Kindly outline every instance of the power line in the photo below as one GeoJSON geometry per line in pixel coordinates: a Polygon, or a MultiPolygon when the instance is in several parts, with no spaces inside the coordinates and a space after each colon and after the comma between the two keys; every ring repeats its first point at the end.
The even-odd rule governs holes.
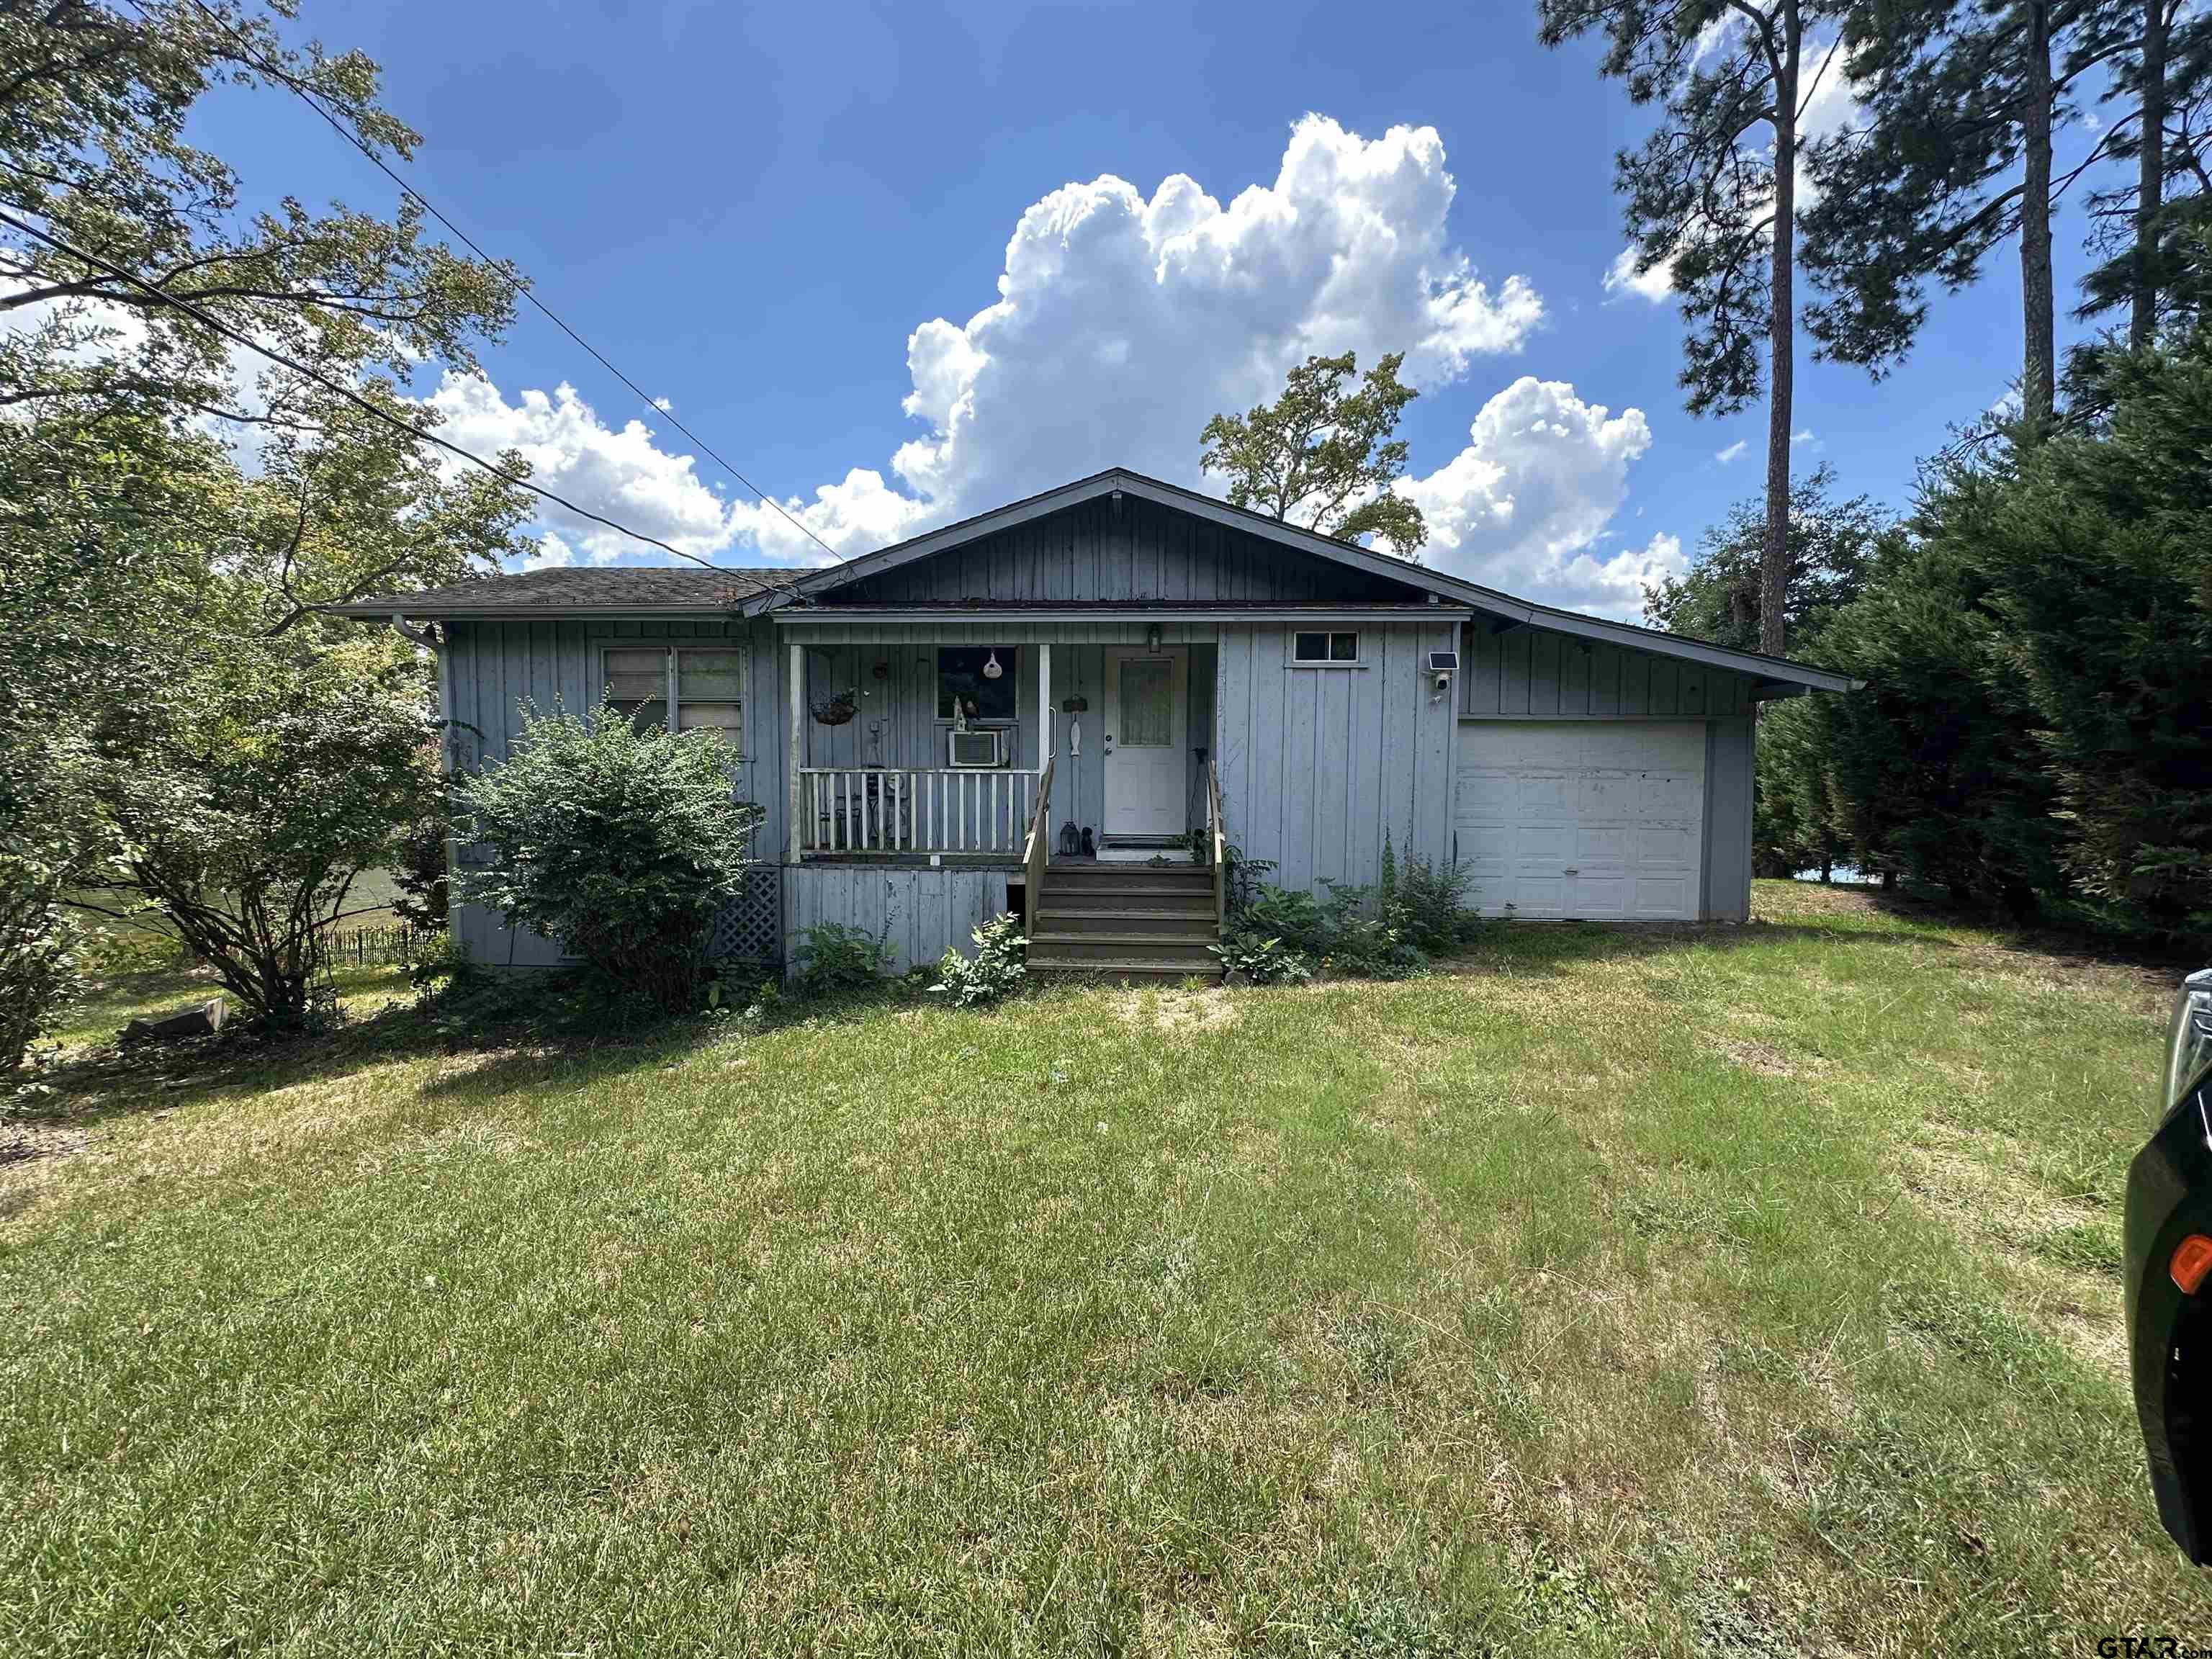
{"type": "MultiPolygon", "coordinates": [[[[193,6],[235,40],[249,61],[275,82],[292,91],[414,202],[507,281],[509,286],[629,390],[656,416],[664,418],[759,499],[837,562],[844,557],[769,494],[763,490],[674,414],[653,398],[538,296],[527,283],[509,274],[507,266],[488,253],[475,240],[393,169],[352,126],[335,114],[291,75],[264,60],[234,26],[201,0],[190,0],[193,6]]],[[[146,16],[143,0],[129,0],[135,9],[146,16]]]]}
{"type": "Polygon", "coordinates": [[[447,451],[508,483],[624,536],[713,570],[722,569],[712,562],[605,517],[479,456],[427,428],[401,417],[358,392],[228,325],[200,307],[122,267],[78,249],[61,239],[0,210],[0,223],[33,238],[91,269],[110,276],[190,316],[216,334],[331,391],[389,426],[447,451]]]}

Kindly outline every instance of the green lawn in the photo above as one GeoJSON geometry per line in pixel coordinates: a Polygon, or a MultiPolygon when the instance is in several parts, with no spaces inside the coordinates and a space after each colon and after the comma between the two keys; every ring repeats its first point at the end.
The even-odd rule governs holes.
{"type": "MultiPolygon", "coordinates": [[[[2212,1639],[2212,1576],[2191,1575],[2157,1531],[2124,1381],[2117,1258],[2124,1161],[2146,1132],[2166,989],[2162,975],[1878,913],[1860,896],[1763,883],[1757,927],[1644,933],[1527,927],[1416,982],[1218,992],[1060,989],[984,1015],[915,1005],[630,1046],[448,1053],[408,1017],[368,1021],[323,1050],[194,1076],[92,1076],[64,1088],[0,1180],[0,1653],[1071,1651],[1410,1653],[1576,1647],[1604,1652],[2089,1653],[2106,1633],[2212,1639]]],[[[391,979],[348,981],[362,1012],[391,979]]]]}

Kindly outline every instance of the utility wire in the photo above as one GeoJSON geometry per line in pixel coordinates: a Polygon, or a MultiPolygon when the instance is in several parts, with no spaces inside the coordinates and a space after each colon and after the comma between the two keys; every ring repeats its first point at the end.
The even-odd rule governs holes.
{"type": "Polygon", "coordinates": [[[331,391],[389,426],[448,452],[503,481],[620,534],[713,570],[724,570],[710,561],[607,518],[474,453],[435,432],[398,416],[360,392],[221,321],[205,310],[124,268],[76,248],[63,240],[0,210],[0,223],[26,234],[93,270],[103,272],[186,314],[218,335],[331,391]]]}
{"type": "MultiPolygon", "coordinates": [[[[758,498],[836,562],[844,556],[717,452],[672,411],[665,408],[537,295],[527,283],[511,274],[509,265],[493,258],[466,232],[397,173],[352,126],[332,112],[288,72],[267,62],[234,26],[201,0],[190,0],[196,9],[229,34],[252,64],[275,82],[289,88],[391,180],[408,198],[504,278],[514,290],[639,398],[657,416],[665,420],[758,498]]],[[[146,15],[143,0],[129,0],[135,9],[146,15]]]]}

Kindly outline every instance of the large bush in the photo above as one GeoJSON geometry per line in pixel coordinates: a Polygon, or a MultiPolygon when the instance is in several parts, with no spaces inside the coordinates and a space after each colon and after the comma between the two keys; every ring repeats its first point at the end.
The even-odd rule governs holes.
{"type": "Polygon", "coordinates": [[[244,1004],[254,1023],[283,1032],[313,1024],[324,930],[345,914],[353,882],[388,859],[400,827],[435,798],[436,780],[425,758],[421,676],[410,664],[384,661],[385,645],[373,636],[318,652],[291,640],[211,639],[167,695],[141,710],[143,728],[131,749],[94,763],[89,786],[120,847],[101,883],[121,904],[156,908],[244,1004]]]}
{"type": "Polygon", "coordinates": [[[738,896],[761,809],[738,798],[735,756],[717,732],[641,729],[609,705],[586,714],[528,709],[509,758],[464,780],[457,788],[459,840],[489,853],[489,864],[456,872],[456,894],[560,943],[601,971],[672,1012],[694,1006],[707,975],[710,929],[716,913],[738,896]]]}

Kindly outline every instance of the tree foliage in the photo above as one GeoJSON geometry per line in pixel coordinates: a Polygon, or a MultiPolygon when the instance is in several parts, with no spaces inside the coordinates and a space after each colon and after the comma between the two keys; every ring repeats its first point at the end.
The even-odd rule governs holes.
{"type": "Polygon", "coordinates": [[[2212,632],[2212,343],[2199,338],[2122,361],[2111,416],[2087,430],[2023,434],[1990,454],[1949,463],[1930,475],[1910,526],[1910,550],[1882,562],[1860,598],[1836,611],[1813,641],[1813,655],[1869,680],[1867,691],[1772,711],[1761,724],[1768,860],[1787,860],[1825,842],[1867,867],[2020,916],[2057,907],[2168,939],[2212,936],[2212,696],[2202,673],[2212,632]]]}
{"type": "Polygon", "coordinates": [[[511,922],[556,940],[623,986],[640,991],[668,1012],[692,1007],[707,974],[708,935],[717,911],[738,896],[760,809],[737,798],[738,771],[732,752],[716,731],[641,727],[610,704],[586,714],[528,708],[509,757],[461,781],[456,787],[462,840],[477,844],[489,863],[464,862],[454,880],[457,896],[495,908],[511,922]]]}
{"type": "Polygon", "coordinates": [[[2082,116],[2077,89],[2126,51],[2140,0],[1886,0],[1854,7],[1844,17],[1844,41],[1863,114],[1853,125],[1809,147],[1808,161],[1820,196],[1804,217],[1806,266],[1826,297],[1807,308],[1807,325],[1824,356],[1881,371],[1905,356],[1926,317],[1925,288],[1932,281],[1955,290],[1973,280],[1991,248],[2017,240],[2022,278],[2022,400],[2028,419],[2047,425],[2053,414],[2056,381],[2051,236],[2055,203],[2109,149],[2112,134],[2063,172],[2053,161],[2057,138],[2082,116]]]}
{"type": "Polygon", "coordinates": [[[434,805],[438,787],[416,672],[378,639],[313,652],[242,634],[200,656],[159,705],[137,711],[151,727],[143,738],[93,769],[92,790],[118,842],[104,886],[123,899],[153,904],[263,1027],[283,1033],[308,1028],[321,1012],[313,1004],[325,931],[346,913],[348,894],[361,873],[389,860],[402,825],[434,805]]]}
{"type": "Polygon", "coordinates": [[[1683,386],[1692,414],[1732,413],[1765,394],[1769,426],[1761,574],[1762,650],[1783,650],[1794,379],[1797,162],[1801,123],[1828,64],[1803,74],[1808,32],[1846,9],[1849,0],[1539,0],[1540,39],[1549,46],[1594,33],[1606,41],[1600,72],[1624,82],[1633,104],[1661,106],[1660,120],[1642,145],[1617,153],[1614,179],[1638,272],[1667,271],[1685,323],[1683,386]]]}
{"type": "Polygon", "coordinates": [[[462,579],[526,550],[526,497],[506,481],[450,471],[417,434],[437,417],[406,395],[422,368],[465,368],[512,313],[511,273],[433,244],[404,203],[385,214],[290,201],[248,215],[239,175],[195,138],[205,94],[312,92],[381,153],[404,156],[415,136],[380,106],[375,66],[357,54],[285,47],[275,25],[295,8],[222,0],[0,0],[0,661],[11,696],[0,708],[0,884],[18,916],[53,918],[64,897],[97,887],[102,906],[160,908],[264,1020],[283,1026],[301,1018],[307,918],[329,918],[363,857],[380,858],[390,836],[376,811],[416,810],[430,675],[417,649],[323,619],[314,605],[462,579]],[[259,365],[205,319],[278,349],[307,372],[259,365]],[[400,427],[374,419],[334,386],[394,414],[400,427]]]}
{"type": "MultiPolygon", "coordinates": [[[[1897,532],[1887,514],[1865,495],[1836,501],[1833,470],[1825,465],[1792,486],[1784,599],[1788,637],[1808,646],[1830,615],[1858,598],[1897,532]]],[[[1721,523],[1705,531],[1688,570],[1644,588],[1644,616],[1647,625],[1738,649],[1758,650],[1761,637],[1760,565],[1765,526],[1763,502],[1754,499],[1735,503],[1721,523]]]]}
{"type": "Polygon", "coordinates": [[[1404,471],[1408,446],[1392,437],[1405,407],[1419,394],[1397,379],[1404,354],[1387,354],[1350,388],[1346,384],[1358,372],[1355,353],[1334,357],[1312,356],[1290,372],[1284,393],[1274,404],[1255,406],[1245,415],[1216,414],[1201,433],[1201,470],[1226,475],[1230,502],[1347,541],[1370,534],[1401,556],[1414,556],[1427,538],[1425,521],[1419,507],[1392,488],[1404,471]]]}

